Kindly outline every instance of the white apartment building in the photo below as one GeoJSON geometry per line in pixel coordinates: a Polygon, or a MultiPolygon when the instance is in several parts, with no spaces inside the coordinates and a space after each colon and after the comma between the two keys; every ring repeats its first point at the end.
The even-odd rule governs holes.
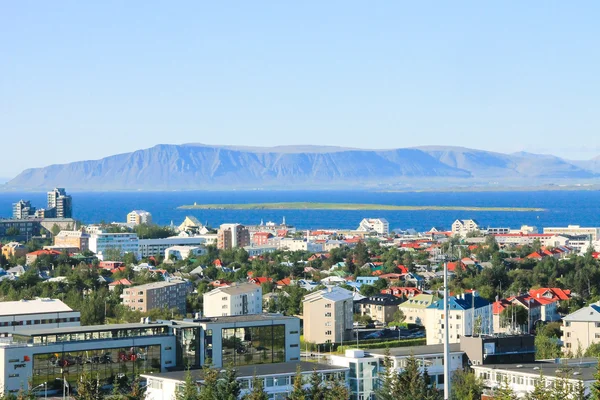
{"type": "Polygon", "coordinates": [[[212,237],[206,237],[209,235],[204,235],[190,236],[183,235],[179,236],[175,236],[159,239],[139,239],[138,244],[138,256],[142,258],[154,256],[164,255],[166,249],[175,246],[205,246],[216,240],[216,235],[212,235],[212,237]]]}
{"type": "Polygon", "coordinates": [[[304,338],[306,342],[315,343],[319,344],[324,343],[341,342],[352,338],[353,320],[353,304],[354,296],[353,292],[347,290],[336,286],[332,286],[306,295],[303,300],[304,334],[304,338]]]}
{"type": "Polygon", "coordinates": [[[578,310],[568,315],[563,318],[562,333],[563,349],[563,353],[568,354],[584,353],[590,345],[600,342],[600,305],[596,303],[578,310]]]}
{"type": "Polygon", "coordinates": [[[566,227],[548,227],[543,229],[543,233],[554,234],[559,235],[582,236],[587,236],[593,241],[597,241],[600,237],[600,228],[594,227],[582,227],[578,225],[569,225],[566,227]]]}
{"type": "Polygon", "coordinates": [[[476,232],[480,230],[479,225],[476,221],[472,219],[462,220],[457,220],[452,224],[452,228],[451,230],[453,235],[463,236],[463,237],[472,232],[476,232]]]}
{"type": "Polygon", "coordinates": [[[143,210],[132,210],[127,216],[127,224],[129,225],[152,224],[152,216],[150,212],[143,210]]]}
{"type": "Polygon", "coordinates": [[[213,317],[258,314],[262,314],[262,290],[261,286],[248,282],[225,287],[220,287],[208,292],[203,295],[204,317],[213,317]]]}
{"type": "Polygon", "coordinates": [[[137,255],[138,253],[139,240],[137,234],[133,233],[109,233],[98,231],[90,235],[89,244],[89,250],[95,253],[100,260],[104,260],[104,252],[108,249],[114,249],[119,250],[121,254],[132,253],[137,255]]]}
{"type": "Polygon", "coordinates": [[[367,232],[374,232],[380,235],[389,235],[389,224],[387,220],[383,218],[364,218],[360,223],[356,231],[367,232]]]}
{"type": "Polygon", "coordinates": [[[80,325],[80,312],[73,310],[60,300],[56,299],[40,298],[32,300],[27,300],[0,302],[0,336],[4,336],[16,330],[49,328],[70,327],[75,327],[80,325]]]}
{"type": "MultiPolygon", "coordinates": [[[[479,333],[486,334],[491,334],[493,330],[493,320],[492,303],[478,296],[478,294],[466,293],[449,297],[449,343],[459,343],[460,337],[473,335],[474,326],[479,325],[479,333]]],[[[445,334],[444,319],[443,300],[438,300],[425,309],[426,315],[426,332],[428,345],[443,343],[445,334]]]]}
{"type": "Polygon", "coordinates": [[[280,250],[295,251],[306,251],[316,253],[323,251],[323,244],[319,243],[316,243],[302,239],[284,238],[278,241],[280,250]]]}
{"type": "Polygon", "coordinates": [[[498,234],[494,236],[497,243],[502,246],[513,246],[532,245],[535,241],[539,241],[542,246],[553,247],[559,247],[570,246],[570,242],[569,238],[555,234],[545,234],[533,233],[529,234],[525,233],[510,233],[506,234],[498,234]]]}
{"type": "Polygon", "coordinates": [[[170,259],[172,255],[178,260],[188,259],[186,258],[191,257],[198,256],[206,254],[206,248],[203,246],[171,246],[166,249],[164,255],[165,253],[165,259],[170,259]]]}

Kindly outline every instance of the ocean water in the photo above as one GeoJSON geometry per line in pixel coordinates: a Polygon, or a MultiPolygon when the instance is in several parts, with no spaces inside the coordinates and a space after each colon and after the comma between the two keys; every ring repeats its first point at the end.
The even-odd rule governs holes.
{"type": "MultiPolygon", "coordinates": [[[[545,191],[511,192],[420,192],[397,193],[360,191],[233,191],[223,192],[195,191],[191,192],[72,192],[74,217],[86,223],[125,221],[126,214],[134,209],[143,209],[151,212],[156,223],[165,225],[171,223],[180,224],[187,214],[195,216],[202,222],[214,226],[227,222],[238,222],[244,224],[257,224],[262,220],[280,222],[284,216],[287,223],[302,229],[335,228],[345,229],[356,228],[361,219],[366,217],[385,218],[389,221],[391,229],[405,229],[412,228],[423,231],[435,226],[449,228],[455,219],[474,218],[483,226],[518,228],[523,224],[533,225],[538,227],[577,224],[584,226],[600,226],[600,191],[545,191]],[[352,211],[304,210],[177,210],[177,206],[196,203],[234,203],[287,202],[291,201],[365,203],[421,206],[425,205],[452,206],[527,207],[544,208],[544,212],[428,211],[352,211]]],[[[13,203],[21,199],[30,200],[35,207],[44,207],[46,202],[45,193],[20,193],[0,192],[0,217],[11,217],[13,203]]]]}

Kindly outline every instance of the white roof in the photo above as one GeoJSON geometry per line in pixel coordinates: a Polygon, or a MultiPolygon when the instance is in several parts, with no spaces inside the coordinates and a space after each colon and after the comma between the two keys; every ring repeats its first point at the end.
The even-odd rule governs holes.
{"type": "Polygon", "coordinates": [[[600,305],[596,304],[592,304],[591,306],[585,307],[574,312],[568,315],[563,318],[564,321],[578,322],[600,322],[600,305]]]}
{"type": "Polygon", "coordinates": [[[0,302],[0,316],[4,316],[24,314],[37,314],[59,312],[72,312],[73,310],[60,300],[56,299],[46,299],[24,300],[16,301],[0,302]]]}
{"type": "Polygon", "coordinates": [[[228,294],[233,295],[256,292],[259,288],[262,290],[261,286],[255,284],[250,282],[245,282],[243,283],[235,284],[231,286],[219,287],[205,294],[214,295],[220,293],[228,294]]]}

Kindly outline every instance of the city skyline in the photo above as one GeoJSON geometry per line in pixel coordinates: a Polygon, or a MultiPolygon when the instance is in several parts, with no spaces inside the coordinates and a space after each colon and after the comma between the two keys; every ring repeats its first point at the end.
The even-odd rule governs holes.
{"type": "Polygon", "coordinates": [[[600,155],[600,146],[596,142],[599,79],[596,72],[600,56],[593,51],[598,31],[594,18],[599,6],[591,1],[574,6],[551,1],[542,7],[513,2],[489,5],[475,2],[430,5],[387,2],[368,6],[355,2],[280,4],[266,2],[234,5],[179,3],[177,7],[156,3],[145,4],[108,2],[100,4],[11,4],[5,6],[0,26],[0,46],[8,60],[0,65],[0,84],[3,89],[0,130],[45,146],[20,146],[5,154],[0,164],[0,177],[12,178],[26,168],[104,157],[167,143],[191,143],[268,146],[305,144],[365,148],[396,148],[429,145],[453,145],[508,153],[522,151],[586,160],[600,155]]]}

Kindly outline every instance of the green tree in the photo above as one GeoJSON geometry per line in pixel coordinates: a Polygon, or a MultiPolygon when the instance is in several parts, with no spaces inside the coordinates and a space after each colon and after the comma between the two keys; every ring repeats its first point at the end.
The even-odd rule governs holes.
{"type": "Polygon", "coordinates": [[[469,370],[458,370],[453,373],[451,384],[451,395],[452,400],[480,400],[483,393],[483,383],[481,379],[477,378],[473,372],[469,370]]]}
{"type": "Polygon", "coordinates": [[[293,387],[292,391],[288,397],[288,400],[305,400],[305,391],[303,387],[302,375],[300,366],[298,365],[294,379],[293,383],[293,387]]]}
{"type": "Polygon", "coordinates": [[[197,397],[191,399],[196,400],[212,400],[218,398],[217,395],[218,390],[217,385],[219,377],[219,372],[217,369],[209,368],[204,368],[204,373],[203,382],[197,397]]]}
{"type": "Polygon", "coordinates": [[[441,393],[434,387],[430,387],[429,377],[426,371],[422,374],[419,367],[417,359],[411,355],[406,361],[406,366],[398,375],[397,382],[394,386],[393,394],[393,398],[404,399],[421,399],[426,400],[435,399],[441,399],[441,393]]]}
{"type": "Polygon", "coordinates": [[[379,388],[375,391],[375,396],[377,400],[394,400],[393,394],[397,380],[398,376],[393,367],[393,361],[390,356],[390,351],[388,347],[385,350],[383,362],[383,370],[380,376],[380,384],[379,388]]]}
{"type": "Polygon", "coordinates": [[[200,400],[200,398],[197,384],[193,378],[190,370],[187,370],[185,375],[184,384],[182,388],[178,390],[175,396],[176,400],[200,400]]]}
{"type": "Polygon", "coordinates": [[[79,381],[77,385],[77,393],[74,397],[78,400],[99,400],[104,399],[104,395],[101,389],[101,385],[98,376],[92,377],[88,372],[84,371],[80,377],[79,381]]]}
{"type": "Polygon", "coordinates": [[[547,400],[551,399],[551,388],[547,387],[547,383],[545,378],[542,373],[540,376],[535,382],[534,386],[534,390],[526,395],[526,400],[547,400]]]}
{"type": "Polygon", "coordinates": [[[600,400],[600,356],[596,368],[596,372],[594,376],[594,381],[590,388],[591,396],[590,395],[590,400],[600,400]]]}
{"type": "Polygon", "coordinates": [[[60,233],[61,229],[57,224],[54,224],[51,228],[51,232],[53,236],[57,236],[60,233]]]}
{"type": "Polygon", "coordinates": [[[514,328],[520,327],[527,324],[529,315],[527,310],[523,307],[518,305],[510,305],[501,312],[500,317],[501,322],[502,326],[510,326],[514,328]]]}
{"type": "Polygon", "coordinates": [[[217,390],[216,393],[218,399],[229,400],[237,400],[240,394],[241,389],[239,381],[237,379],[237,373],[232,366],[228,366],[222,374],[216,385],[217,390]]]}
{"type": "Polygon", "coordinates": [[[336,378],[327,385],[324,395],[324,400],[348,400],[350,397],[350,392],[347,387],[345,381],[340,379],[336,378]]]}
{"type": "Polygon", "coordinates": [[[320,375],[315,368],[311,374],[310,381],[310,386],[308,390],[305,398],[308,400],[324,400],[325,394],[324,388],[322,384],[322,379],[320,375]]]}
{"type": "MultiPolygon", "coordinates": [[[[244,396],[244,400],[268,400],[268,396],[264,391],[263,379],[258,377],[254,376],[252,383],[252,389],[249,393],[244,396]]],[[[215,399],[210,399],[213,400],[215,399]]]]}
{"type": "Polygon", "coordinates": [[[494,393],[494,400],[517,400],[517,397],[510,385],[508,381],[506,379],[501,382],[501,383],[499,387],[495,388],[494,393]]]}

